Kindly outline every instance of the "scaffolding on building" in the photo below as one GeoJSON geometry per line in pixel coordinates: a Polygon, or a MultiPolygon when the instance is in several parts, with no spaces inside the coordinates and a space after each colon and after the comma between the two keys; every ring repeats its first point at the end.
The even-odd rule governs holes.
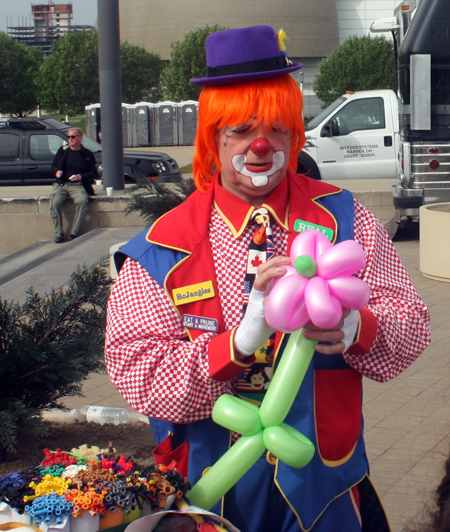
{"type": "Polygon", "coordinates": [[[92,26],[86,25],[72,25],[73,13],[73,4],[69,3],[55,3],[49,0],[47,4],[31,4],[31,19],[34,25],[8,26],[6,31],[12,38],[21,43],[34,47],[40,47],[45,55],[50,55],[53,43],[62,37],[70,31],[92,30],[92,26]]]}

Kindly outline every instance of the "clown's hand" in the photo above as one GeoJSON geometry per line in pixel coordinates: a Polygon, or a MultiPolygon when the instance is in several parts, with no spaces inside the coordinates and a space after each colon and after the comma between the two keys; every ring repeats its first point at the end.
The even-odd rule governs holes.
{"type": "Polygon", "coordinates": [[[234,341],[235,349],[243,356],[252,356],[258,348],[264,344],[267,340],[275,331],[266,323],[264,301],[270,291],[268,287],[263,293],[253,288],[250,293],[248,306],[244,317],[241,323],[235,332],[234,341]]]}

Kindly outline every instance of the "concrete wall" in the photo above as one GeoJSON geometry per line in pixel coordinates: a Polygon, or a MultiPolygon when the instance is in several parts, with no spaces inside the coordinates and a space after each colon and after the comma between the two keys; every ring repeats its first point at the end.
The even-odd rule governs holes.
{"type": "MultiPolygon", "coordinates": [[[[0,199],[0,255],[13,253],[41,240],[53,241],[54,237],[53,223],[49,213],[49,197],[35,197],[14,199],[8,198],[0,199]]],[[[130,199],[129,195],[117,195],[112,197],[103,196],[91,197],[89,205],[89,211],[85,221],[83,233],[99,227],[145,227],[144,221],[136,212],[125,216],[124,210],[130,199]]],[[[394,210],[392,194],[389,190],[375,190],[384,186],[377,183],[371,191],[354,191],[354,197],[369,209],[385,224],[394,217],[394,210]]],[[[70,199],[64,206],[63,226],[68,238],[74,215],[74,205],[70,199]]],[[[350,181],[340,182],[335,185],[349,189],[355,182],[350,181]]],[[[368,188],[371,180],[357,180],[368,188]]]]}
{"type": "MultiPolygon", "coordinates": [[[[401,0],[336,0],[340,44],[352,35],[356,35],[361,36],[370,34],[370,26],[376,19],[389,17],[393,16],[394,10],[401,0]]],[[[390,39],[390,33],[381,34],[390,39]]]]}
{"type": "Polygon", "coordinates": [[[160,54],[162,59],[170,59],[171,42],[182,41],[187,33],[207,24],[212,26],[217,24],[231,28],[239,28],[253,25],[266,24],[270,25],[277,31],[283,27],[289,38],[287,45],[288,57],[326,57],[339,42],[336,4],[336,0],[251,0],[244,2],[237,0],[172,0],[168,2],[164,0],[120,0],[120,24],[121,40],[144,47],[149,51],[160,54]]]}
{"type": "MultiPolygon", "coordinates": [[[[54,229],[53,222],[49,214],[50,197],[35,197],[34,198],[0,199],[0,254],[9,254],[20,250],[40,240],[54,241],[54,229]]],[[[110,197],[90,197],[89,211],[84,224],[83,233],[99,227],[145,227],[144,221],[136,212],[125,216],[124,210],[130,199],[129,195],[117,196],[110,197]]],[[[74,217],[74,206],[72,200],[68,200],[63,209],[63,225],[65,236],[68,237],[74,217]]]]}

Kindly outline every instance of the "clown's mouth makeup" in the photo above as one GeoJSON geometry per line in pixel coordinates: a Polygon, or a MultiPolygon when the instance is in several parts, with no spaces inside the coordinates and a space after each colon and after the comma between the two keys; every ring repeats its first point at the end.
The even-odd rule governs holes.
{"type": "Polygon", "coordinates": [[[267,185],[269,181],[269,177],[275,173],[283,167],[285,159],[284,153],[281,150],[273,154],[272,162],[258,163],[247,163],[247,158],[245,154],[237,155],[232,158],[232,165],[235,170],[245,176],[250,178],[254,186],[258,187],[262,187],[267,185]]]}

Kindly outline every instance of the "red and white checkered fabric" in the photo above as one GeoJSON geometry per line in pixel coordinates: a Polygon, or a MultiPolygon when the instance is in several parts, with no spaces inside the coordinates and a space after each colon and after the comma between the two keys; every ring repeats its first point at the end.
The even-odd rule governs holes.
{"type": "MultiPolygon", "coordinates": [[[[210,416],[214,403],[221,394],[234,392],[234,381],[218,382],[209,378],[207,350],[214,333],[204,333],[193,342],[186,342],[186,333],[179,317],[166,293],[137,262],[128,259],[121,271],[109,299],[105,356],[110,378],[129,404],[144,414],[178,423],[197,421],[210,416]]],[[[346,362],[369,378],[380,381],[386,381],[396,376],[413,362],[430,342],[429,313],[411,281],[381,223],[366,209],[355,201],[355,238],[365,249],[367,266],[357,274],[373,288],[369,307],[377,318],[378,326],[377,336],[370,352],[357,355],[344,354],[346,362]]],[[[239,325],[241,317],[244,279],[248,246],[253,230],[248,227],[237,240],[214,208],[209,227],[212,251],[218,274],[217,280],[226,329],[239,325]]],[[[287,233],[274,223],[273,238],[278,254],[286,252],[287,233]]]]}

